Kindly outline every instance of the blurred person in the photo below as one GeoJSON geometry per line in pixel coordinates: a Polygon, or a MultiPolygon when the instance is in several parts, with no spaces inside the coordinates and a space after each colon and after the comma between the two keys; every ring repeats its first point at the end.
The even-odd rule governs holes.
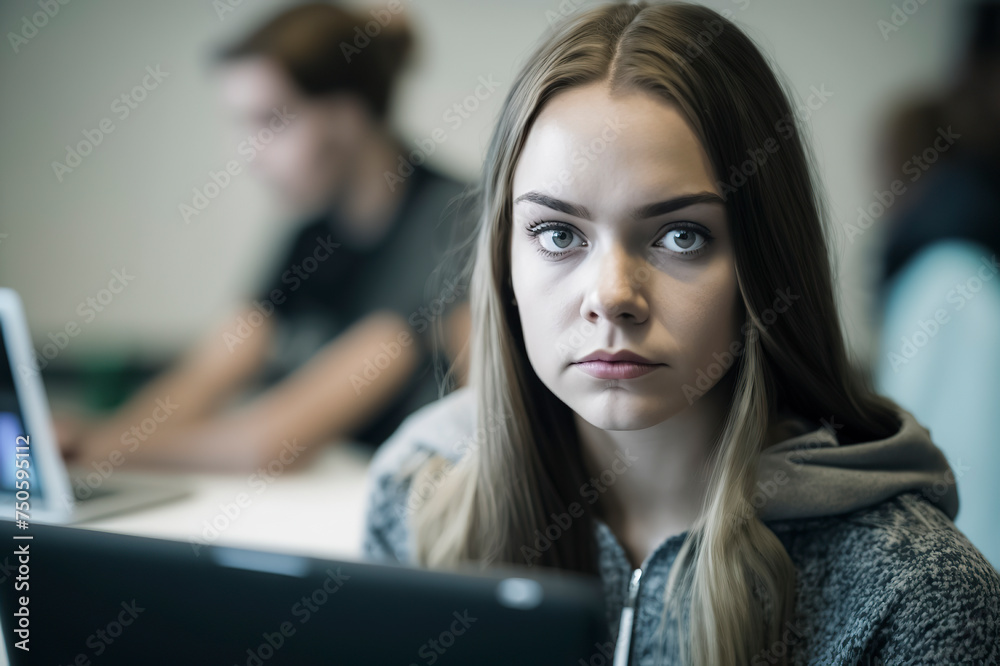
{"type": "Polygon", "coordinates": [[[449,380],[463,381],[461,350],[468,326],[464,287],[447,278],[444,251],[453,232],[455,212],[448,204],[465,189],[462,184],[423,164],[411,164],[409,151],[387,124],[393,88],[414,41],[403,13],[385,13],[376,35],[357,45],[357,31],[373,17],[324,4],[308,4],[285,11],[249,36],[220,52],[218,71],[224,98],[249,134],[239,149],[254,152],[250,163],[300,222],[283,260],[236,313],[229,314],[170,370],[151,382],[108,418],[79,428],[63,420],[61,441],[68,456],[83,465],[103,460],[118,449],[127,462],[195,467],[250,469],[280,456],[287,463],[318,442],[343,438],[378,446],[409,412],[435,398],[448,361],[431,352],[440,340],[454,364],[449,380]],[[152,434],[134,429],[151,415],[169,414],[152,434]],[[267,389],[237,407],[239,392],[257,381],[267,389]]]}
{"type": "Polygon", "coordinates": [[[728,666],[738,664],[991,663],[1000,657],[1000,576],[953,524],[958,499],[948,463],[914,415],[877,393],[849,361],[837,308],[816,173],[790,99],[769,60],[735,24],[703,5],[630,2],[581,9],[545,39],[516,76],[499,116],[483,168],[479,225],[472,266],[469,384],[414,413],[374,456],[363,549],[369,559],[447,568],[534,565],[595,575],[603,581],[613,647],[594,646],[616,663],[728,666]],[[750,176],[737,167],[764,152],[750,176]]]}
{"type": "Polygon", "coordinates": [[[885,212],[889,228],[883,251],[876,322],[881,320],[874,370],[876,387],[921,418],[946,456],[959,480],[960,511],[955,524],[996,567],[1000,569],[1000,531],[996,529],[1000,495],[1000,269],[997,258],[1000,249],[1000,5],[992,1],[967,6],[970,34],[962,61],[947,91],[902,105],[890,115],[885,132],[886,183],[896,178],[907,186],[885,212]]]}

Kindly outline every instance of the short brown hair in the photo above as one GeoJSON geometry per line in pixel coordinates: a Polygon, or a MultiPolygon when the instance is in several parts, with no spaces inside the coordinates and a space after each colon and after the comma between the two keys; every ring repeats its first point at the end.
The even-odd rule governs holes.
{"type": "Polygon", "coordinates": [[[304,95],[315,97],[341,92],[354,93],[363,99],[376,117],[383,120],[388,112],[394,81],[405,64],[413,46],[413,37],[404,15],[385,12],[382,20],[323,3],[311,3],[298,6],[280,13],[248,36],[218,52],[217,60],[227,62],[247,57],[262,56],[278,63],[304,95]],[[369,23],[375,23],[379,29],[367,30],[369,23]]]}

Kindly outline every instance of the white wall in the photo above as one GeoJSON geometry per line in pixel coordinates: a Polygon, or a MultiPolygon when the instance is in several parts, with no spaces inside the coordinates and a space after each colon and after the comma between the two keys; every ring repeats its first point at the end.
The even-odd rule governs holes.
{"type": "MultiPolygon", "coordinates": [[[[5,0],[0,6],[0,82],[0,267],[0,285],[15,287],[24,295],[37,343],[74,320],[83,328],[63,353],[67,359],[96,350],[119,350],[159,357],[177,352],[273,260],[277,239],[289,230],[251,174],[243,173],[191,224],[184,225],[177,208],[235,153],[240,138],[231,131],[207,66],[210,49],[249,29],[286,3],[245,0],[220,19],[209,0],[75,0],[64,6],[15,53],[9,33],[21,31],[23,18],[40,11],[36,2],[5,0]],[[52,161],[65,161],[65,145],[79,141],[105,117],[116,127],[61,183],[53,172],[52,161]],[[136,278],[91,322],[77,312],[78,303],[104,289],[114,270],[124,268],[136,278]],[[149,65],[170,73],[125,120],[111,106],[115,98],[141,82],[149,65]]],[[[855,221],[857,205],[867,205],[879,183],[873,166],[877,123],[888,102],[898,95],[947,76],[960,3],[926,0],[901,29],[884,39],[876,23],[891,16],[894,3],[887,0],[824,1],[820,0],[711,0],[709,7],[728,11],[777,62],[795,90],[805,98],[811,86],[825,86],[834,96],[809,120],[837,225],[855,221]]],[[[458,176],[475,177],[495,114],[514,72],[556,12],[575,8],[575,2],[419,0],[407,3],[424,47],[398,97],[396,120],[404,136],[416,141],[440,126],[448,136],[434,158],[439,167],[458,176]],[[456,130],[443,121],[444,110],[474,91],[478,77],[493,75],[503,86],[456,130]]],[[[879,230],[875,227],[851,245],[842,234],[834,238],[849,337],[861,353],[867,349],[868,281],[879,230]]]]}

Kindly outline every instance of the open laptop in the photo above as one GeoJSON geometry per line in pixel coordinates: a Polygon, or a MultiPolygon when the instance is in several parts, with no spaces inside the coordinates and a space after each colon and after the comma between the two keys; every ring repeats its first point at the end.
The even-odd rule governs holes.
{"type": "Polygon", "coordinates": [[[604,609],[602,586],[598,578],[522,567],[472,575],[367,563],[328,561],[291,555],[209,545],[197,553],[186,543],[61,526],[32,525],[20,530],[11,521],[0,521],[0,543],[8,544],[0,555],[0,614],[6,651],[11,664],[176,665],[262,666],[327,664],[473,666],[540,666],[609,664],[612,651],[604,609]],[[27,573],[21,572],[16,548],[27,548],[27,573]],[[20,574],[30,581],[30,587],[18,592],[14,587],[20,574]]]}
{"type": "Polygon", "coordinates": [[[151,482],[119,469],[109,463],[102,468],[67,470],[55,439],[48,403],[36,361],[21,299],[15,291],[0,287],[0,506],[0,518],[15,518],[15,501],[28,501],[21,509],[28,508],[32,521],[59,523],[77,522],[173,499],[186,495],[190,491],[184,480],[151,482]]]}

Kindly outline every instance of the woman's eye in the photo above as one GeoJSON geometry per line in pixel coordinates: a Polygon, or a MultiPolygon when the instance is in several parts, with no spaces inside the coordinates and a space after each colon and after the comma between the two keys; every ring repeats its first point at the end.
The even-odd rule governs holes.
{"type": "Polygon", "coordinates": [[[550,226],[542,228],[537,228],[533,231],[542,249],[551,253],[561,253],[582,245],[583,241],[572,229],[562,226],[550,226]]]}
{"type": "Polygon", "coordinates": [[[698,252],[707,246],[710,241],[710,237],[706,234],[691,228],[676,228],[667,232],[663,237],[660,242],[665,248],[679,254],[692,254],[698,252]]]}

